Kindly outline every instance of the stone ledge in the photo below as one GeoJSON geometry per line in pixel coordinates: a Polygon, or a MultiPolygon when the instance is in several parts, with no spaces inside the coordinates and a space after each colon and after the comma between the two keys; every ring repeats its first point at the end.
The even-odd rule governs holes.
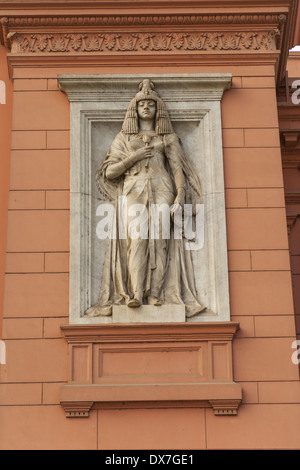
{"type": "Polygon", "coordinates": [[[221,383],[183,384],[179,383],[169,384],[163,384],[101,385],[67,385],[62,387],[61,392],[61,404],[65,411],[67,417],[88,417],[90,410],[95,409],[150,408],[150,407],[161,408],[212,407],[214,411],[215,415],[235,415],[242,399],[242,392],[240,384],[234,383],[221,383]]]}
{"type": "Polygon", "coordinates": [[[134,324],[71,324],[60,326],[63,334],[68,343],[77,342],[107,342],[148,341],[153,339],[156,341],[172,340],[172,336],[176,342],[179,333],[181,340],[191,341],[194,339],[198,340],[205,339],[216,340],[221,339],[228,340],[232,340],[239,327],[239,323],[235,322],[218,322],[188,323],[170,323],[166,324],[162,323],[142,324],[144,323],[134,324]]]}

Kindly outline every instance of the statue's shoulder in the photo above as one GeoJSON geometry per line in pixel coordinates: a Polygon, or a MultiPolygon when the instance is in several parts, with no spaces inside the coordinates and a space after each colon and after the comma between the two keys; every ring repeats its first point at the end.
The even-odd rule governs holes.
{"type": "Polygon", "coordinates": [[[117,133],[113,140],[112,146],[116,145],[117,144],[126,144],[124,143],[128,142],[128,135],[126,134],[122,131],[121,131],[117,133]]]}
{"type": "Polygon", "coordinates": [[[116,134],[115,139],[121,139],[125,140],[123,139],[127,140],[126,138],[128,137],[122,130],[116,134]]]}
{"type": "Polygon", "coordinates": [[[164,140],[166,145],[175,144],[181,143],[180,142],[180,140],[177,134],[173,132],[174,133],[165,134],[164,136],[164,140]]]}

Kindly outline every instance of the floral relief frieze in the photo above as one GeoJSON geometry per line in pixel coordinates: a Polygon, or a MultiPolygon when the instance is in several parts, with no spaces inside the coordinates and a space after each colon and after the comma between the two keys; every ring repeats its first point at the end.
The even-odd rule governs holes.
{"type": "Polygon", "coordinates": [[[62,33],[44,34],[28,34],[16,33],[11,36],[11,53],[53,53],[58,52],[63,53],[76,52],[81,53],[98,52],[109,53],[132,52],[175,51],[183,52],[188,51],[239,51],[243,50],[256,51],[271,51],[277,49],[280,36],[280,30],[275,28],[267,32],[193,32],[189,33],[181,32],[166,32],[122,33],[84,34],[80,33],[66,34],[62,33]]]}

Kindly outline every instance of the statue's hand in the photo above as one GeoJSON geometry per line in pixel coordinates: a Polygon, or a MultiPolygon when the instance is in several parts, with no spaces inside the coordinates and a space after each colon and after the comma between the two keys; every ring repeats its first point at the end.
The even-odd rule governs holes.
{"type": "Polygon", "coordinates": [[[177,195],[174,201],[172,210],[171,211],[171,216],[173,220],[174,216],[177,212],[178,210],[179,214],[181,214],[184,206],[185,200],[185,191],[181,191],[179,190],[177,195]]]}
{"type": "Polygon", "coordinates": [[[174,204],[175,205],[179,205],[183,208],[185,201],[185,191],[183,190],[179,190],[175,199],[174,204]]]}
{"type": "Polygon", "coordinates": [[[153,151],[153,146],[145,146],[135,152],[134,153],[131,158],[136,162],[140,161],[144,159],[153,157],[154,153],[153,155],[152,149],[153,151]]]}

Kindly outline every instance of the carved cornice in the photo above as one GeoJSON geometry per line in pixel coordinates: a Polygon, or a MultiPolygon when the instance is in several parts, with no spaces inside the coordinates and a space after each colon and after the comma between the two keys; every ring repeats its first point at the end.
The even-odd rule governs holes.
{"type": "MultiPolygon", "coordinates": [[[[297,148],[298,141],[299,143],[300,141],[300,129],[291,129],[285,130],[280,129],[280,131],[281,141],[285,149],[297,148]]],[[[300,151],[299,147],[297,151],[300,151]]]]}
{"type": "Polygon", "coordinates": [[[294,215],[289,215],[287,216],[287,220],[288,234],[290,235],[295,224],[297,220],[300,215],[300,214],[292,214],[294,215]]]}
{"type": "Polygon", "coordinates": [[[285,154],[287,153],[283,152],[282,153],[282,165],[283,169],[289,169],[300,170],[300,153],[298,148],[298,152],[285,154]]]}
{"type": "MultiPolygon", "coordinates": [[[[283,169],[296,170],[300,170],[300,104],[293,104],[291,97],[292,92],[296,91],[292,87],[293,79],[289,79],[287,75],[284,82],[279,88],[277,93],[278,101],[278,112],[280,133],[282,164],[283,169]]],[[[286,193],[286,203],[295,203],[296,199],[294,195],[286,193]]]]}
{"type": "Polygon", "coordinates": [[[150,15],[96,15],[82,16],[43,16],[5,17],[1,19],[2,31],[2,42],[15,53],[73,52],[77,53],[100,52],[106,51],[110,52],[134,51],[138,52],[171,51],[179,52],[192,51],[224,51],[228,50],[247,51],[267,51],[279,49],[285,24],[287,20],[287,14],[239,14],[235,13],[230,15],[205,14],[201,15],[168,15],[164,14],[150,15]]]}
{"type": "Polygon", "coordinates": [[[286,22],[287,14],[244,14],[236,13],[228,15],[221,14],[183,15],[160,14],[132,15],[104,15],[74,16],[58,16],[54,17],[46,16],[41,16],[11,17],[7,19],[8,28],[36,28],[63,27],[67,28],[72,27],[100,27],[144,26],[171,26],[186,25],[193,26],[202,25],[206,27],[208,25],[270,25],[277,26],[286,22]]]}
{"type": "Polygon", "coordinates": [[[250,7],[225,4],[219,5],[217,14],[215,6],[199,4],[193,14],[191,5],[186,6],[182,2],[179,11],[173,4],[156,10],[152,4],[143,10],[133,5],[117,9],[112,2],[103,15],[103,9],[86,8],[81,16],[81,9],[72,10],[68,2],[63,15],[61,9],[51,10],[34,8],[6,10],[1,20],[0,41],[11,51],[8,55],[9,70],[12,76],[12,67],[34,66],[38,63],[42,66],[54,66],[62,63],[64,56],[66,66],[81,65],[98,65],[108,61],[121,62],[123,57],[128,57],[131,64],[141,63],[145,60],[166,60],[183,66],[189,55],[191,61],[194,56],[205,66],[209,58],[219,61],[236,63],[238,56],[244,63],[255,59],[256,63],[275,66],[277,75],[277,81],[280,82],[285,69],[284,60],[281,56],[289,37],[289,31],[292,12],[289,5],[273,6],[263,4],[257,8],[257,15],[250,7]],[[169,58],[161,59],[169,54],[169,58]]]}
{"type": "Polygon", "coordinates": [[[285,198],[286,204],[300,204],[300,191],[296,192],[286,192],[285,194],[285,198]]]}

